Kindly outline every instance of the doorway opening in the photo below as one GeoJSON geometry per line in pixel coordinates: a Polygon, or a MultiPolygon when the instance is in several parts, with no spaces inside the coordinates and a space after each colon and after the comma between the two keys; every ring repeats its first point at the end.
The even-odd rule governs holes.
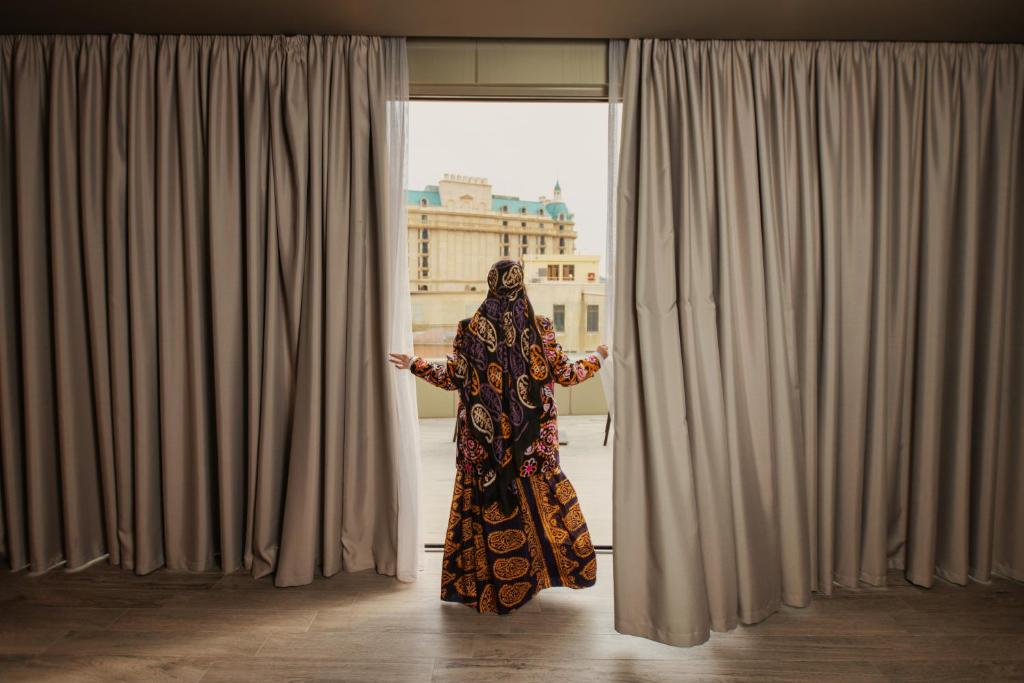
{"type": "MultiPolygon", "coordinates": [[[[472,314],[486,294],[486,272],[493,262],[504,256],[523,261],[529,295],[537,312],[552,318],[560,346],[574,359],[593,352],[600,343],[608,343],[603,330],[607,283],[605,244],[607,209],[607,102],[446,100],[415,99],[410,103],[408,181],[405,194],[408,228],[408,272],[413,322],[414,354],[440,362],[449,354],[458,321],[472,314]]],[[[611,545],[611,446],[605,442],[607,407],[600,374],[574,387],[556,386],[561,464],[576,488],[595,547],[607,550],[611,545]]],[[[416,381],[422,460],[422,534],[428,550],[444,546],[455,471],[454,429],[457,395],[416,381]]]]}

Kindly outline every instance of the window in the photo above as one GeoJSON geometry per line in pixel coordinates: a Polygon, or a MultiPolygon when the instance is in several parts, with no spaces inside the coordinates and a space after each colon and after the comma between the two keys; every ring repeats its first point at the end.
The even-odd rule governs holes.
{"type": "Polygon", "coordinates": [[[558,228],[560,231],[564,231],[565,227],[564,224],[559,224],[558,228]]]}
{"type": "Polygon", "coordinates": [[[422,214],[421,217],[421,222],[427,222],[428,218],[426,214],[422,214]]]}
{"type": "Polygon", "coordinates": [[[526,207],[521,207],[521,211],[520,209],[521,214],[526,214],[527,212],[527,211],[526,207]]]}
{"type": "Polygon", "coordinates": [[[547,267],[547,278],[550,280],[558,280],[560,276],[559,273],[559,266],[556,264],[549,264],[547,267]]]}
{"type": "Polygon", "coordinates": [[[502,213],[508,213],[508,207],[507,205],[504,205],[501,207],[502,213]]]}
{"type": "Polygon", "coordinates": [[[539,229],[543,229],[544,228],[544,224],[543,222],[539,222],[537,225],[537,226],[539,229]]]}
{"type": "Polygon", "coordinates": [[[541,208],[537,210],[537,214],[543,216],[544,214],[544,210],[545,209],[541,208]]]}
{"type": "Polygon", "coordinates": [[[560,213],[559,216],[559,220],[563,220],[565,219],[565,215],[564,213],[560,213]]]}
{"type": "Polygon", "coordinates": [[[419,291],[428,291],[428,285],[423,284],[419,284],[417,287],[418,292],[419,291]]]}
{"type": "Polygon", "coordinates": [[[502,242],[506,244],[509,243],[509,235],[510,234],[506,233],[502,235],[502,242]]]}
{"type": "Polygon", "coordinates": [[[521,247],[519,252],[520,256],[524,256],[528,254],[528,247],[524,246],[522,247],[521,247]]]}
{"type": "Polygon", "coordinates": [[[565,332],[565,306],[562,304],[554,304],[553,309],[553,314],[552,318],[555,331],[560,332],[565,332]]]}
{"type": "Polygon", "coordinates": [[[565,238],[563,237],[561,238],[559,238],[559,245],[560,247],[564,247],[565,245],[565,238]]]}
{"type": "Polygon", "coordinates": [[[505,227],[509,226],[508,225],[508,221],[507,220],[503,220],[502,222],[502,226],[505,227]]]}
{"type": "Polygon", "coordinates": [[[543,235],[542,234],[539,238],[539,243],[540,245],[544,245],[545,243],[545,236],[543,235]]]}
{"type": "Polygon", "coordinates": [[[420,269],[419,274],[420,279],[427,279],[429,276],[429,270],[427,269],[420,269]]]}
{"type": "Polygon", "coordinates": [[[427,206],[428,203],[426,198],[421,198],[420,203],[420,205],[424,207],[427,206]]]}
{"type": "Polygon", "coordinates": [[[429,235],[429,230],[425,228],[421,230],[420,235],[421,239],[428,239],[429,235]]]}
{"type": "Polygon", "coordinates": [[[428,243],[426,242],[421,242],[420,245],[420,250],[421,254],[427,254],[428,252],[428,243]]]}
{"type": "Polygon", "coordinates": [[[527,223],[525,222],[521,222],[521,226],[522,228],[526,228],[527,227],[527,223]]]}
{"type": "Polygon", "coordinates": [[[562,265],[562,275],[564,280],[573,281],[574,279],[574,265],[568,264],[562,265]]]}
{"type": "Polygon", "coordinates": [[[524,245],[528,244],[528,236],[526,235],[521,235],[520,242],[520,243],[524,245]]]}
{"type": "Polygon", "coordinates": [[[539,247],[539,254],[543,255],[546,253],[546,249],[544,246],[540,246],[542,247],[539,247]]]}
{"type": "Polygon", "coordinates": [[[586,320],[587,330],[588,333],[599,332],[599,305],[592,305],[587,305],[587,316],[586,320]]]}
{"type": "Polygon", "coordinates": [[[509,256],[510,252],[509,250],[509,246],[507,244],[502,247],[502,250],[501,255],[504,256],[509,256]]]}
{"type": "Polygon", "coordinates": [[[427,256],[422,256],[420,260],[421,262],[420,264],[421,268],[425,269],[429,267],[429,257],[427,256]]]}

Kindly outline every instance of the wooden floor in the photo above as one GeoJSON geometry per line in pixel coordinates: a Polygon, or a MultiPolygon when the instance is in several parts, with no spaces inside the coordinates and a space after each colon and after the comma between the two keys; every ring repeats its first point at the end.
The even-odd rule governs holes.
{"type": "Polygon", "coordinates": [[[942,583],[927,591],[899,582],[887,589],[841,590],[831,598],[818,596],[808,609],[786,608],[758,625],[716,634],[702,647],[677,649],[618,634],[613,630],[611,556],[601,555],[597,587],[577,592],[557,588],[544,592],[520,612],[506,617],[482,616],[461,605],[443,604],[437,598],[440,555],[429,553],[421,582],[405,585],[369,572],[343,575],[300,588],[279,589],[244,575],[186,574],[161,571],[145,577],[100,565],[72,575],[56,571],[41,577],[5,573],[0,576],[0,681],[272,681],[287,680],[390,681],[547,681],[806,680],[1024,680],[1024,585],[1001,580],[962,588],[942,583]]]}

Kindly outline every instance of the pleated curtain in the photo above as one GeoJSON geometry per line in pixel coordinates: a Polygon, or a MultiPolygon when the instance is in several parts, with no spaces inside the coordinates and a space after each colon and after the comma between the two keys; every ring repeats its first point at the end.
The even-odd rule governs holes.
{"type": "Polygon", "coordinates": [[[366,569],[413,579],[417,564],[416,480],[402,436],[414,427],[411,389],[386,365],[386,350],[402,337],[404,281],[404,213],[399,204],[402,144],[407,81],[404,40],[373,37],[114,36],[0,36],[0,497],[0,548],[12,570],[79,569],[100,558],[142,574],[158,569],[235,571],[243,567],[257,577],[273,573],[278,586],[309,583],[316,575],[366,569]]]}
{"type": "Polygon", "coordinates": [[[681,646],[701,643],[711,632],[763,620],[782,605],[806,606],[813,592],[830,594],[835,586],[884,585],[891,569],[918,586],[990,580],[994,574],[1024,580],[1024,71],[1024,45],[700,41],[643,39],[611,43],[624,57],[620,81],[622,128],[616,195],[613,358],[616,365],[614,467],[615,622],[618,631],[681,646]]]}

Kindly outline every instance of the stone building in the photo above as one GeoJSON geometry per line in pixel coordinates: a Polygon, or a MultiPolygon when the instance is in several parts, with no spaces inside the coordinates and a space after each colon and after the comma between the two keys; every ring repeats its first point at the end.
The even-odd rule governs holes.
{"type": "Polygon", "coordinates": [[[441,358],[450,350],[457,322],[473,313],[486,293],[486,271],[492,263],[503,255],[523,261],[528,291],[536,311],[553,319],[560,343],[569,352],[591,351],[602,341],[605,286],[599,275],[600,255],[576,254],[575,242],[577,235],[572,214],[562,198],[560,185],[556,182],[553,197],[529,202],[510,195],[494,195],[486,179],[448,174],[437,185],[406,193],[409,229],[409,276],[412,304],[415,353],[427,357],[441,358]]]}
{"type": "Polygon", "coordinates": [[[437,185],[429,185],[423,190],[406,190],[409,253],[408,262],[410,288],[414,292],[443,292],[480,291],[489,265],[502,256],[520,258],[530,255],[571,255],[575,253],[576,232],[573,216],[562,199],[560,185],[556,182],[552,198],[542,197],[535,201],[523,200],[516,196],[495,194],[485,178],[446,174],[437,185]]]}

